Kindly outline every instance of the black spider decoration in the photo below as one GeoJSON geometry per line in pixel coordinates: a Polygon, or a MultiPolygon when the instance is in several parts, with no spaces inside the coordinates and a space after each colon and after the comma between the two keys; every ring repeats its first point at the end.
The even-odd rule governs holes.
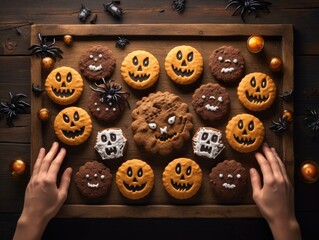
{"type": "Polygon", "coordinates": [[[318,135],[319,135],[319,116],[318,112],[314,109],[310,110],[307,110],[306,114],[305,115],[304,120],[306,124],[307,127],[313,132],[318,135]]]}
{"type": "Polygon", "coordinates": [[[34,83],[32,83],[32,91],[36,96],[40,96],[41,94],[44,90],[40,88],[42,87],[38,86],[40,85],[34,86],[34,83]]]}
{"type": "Polygon", "coordinates": [[[293,97],[293,89],[292,89],[289,91],[282,92],[284,93],[278,96],[285,101],[290,101],[293,97]]]}
{"type": "Polygon", "coordinates": [[[91,14],[91,10],[88,8],[83,4],[81,4],[81,8],[79,12],[78,19],[79,17],[80,22],[85,23],[87,19],[91,14]]]}
{"type": "Polygon", "coordinates": [[[177,12],[181,14],[182,13],[184,12],[186,3],[186,0],[175,0],[173,1],[172,1],[171,5],[172,9],[177,11],[177,12]]]}
{"type": "Polygon", "coordinates": [[[40,41],[40,44],[33,45],[28,49],[31,50],[31,51],[32,56],[34,54],[39,57],[43,58],[49,56],[47,57],[52,57],[55,61],[57,57],[58,57],[62,59],[63,58],[62,55],[63,51],[59,48],[60,47],[54,46],[55,42],[55,38],[54,37],[52,42],[47,42],[49,41],[45,38],[42,38],[41,34],[39,32],[38,37],[40,41]]]}
{"type": "Polygon", "coordinates": [[[273,3],[269,2],[260,0],[230,0],[228,4],[225,8],[226,9],[231,6],[234,5],[235,5],[236,8],[232,15],[233,16],[242,8],[240,15],[243,22],[245,22],[244,15],[245,17],[246,12],[247,12],[249,16],[252,12],[255,13],[255,19],[257,16],[257,10],[260,9],[261,9],[269,13],[270,13],[270,10],[267,8],[273,3]]]}
{"type": "Polygon", "coordinates": [[[114,80],[108,80],[108,82],[106,82],[104,78],[102,78],[104,85],[103,87],[102,87],[95,83],[96,88],[93,88],[91,85],[90,87],[93,91],[101,93],[100,94],[100,102],[104,103],[108,103],[117,104],[121,109],[121,105],[124,103],[126,103],[130,109],[130,107],[129,103],[126,98],[122,96],[122,94],[126,94],[129,95],[129,93],[127,92],[122,91],[121,92],[122,88],[119,84],[112,84],[112,81],[114,80]]]}
{"type": "Polygon", "coordinates": [[[17,115],[21,113],[27,113],[27,108],[31,107],[30,106],[28,103],[20,99],[22,98],[26,98],[28,97],[24,94],[20,93],[13,96],[10,91],[9,93],[10,99],[10,103],[6,102],[1,102],[0,105],[0,115],[6,115],[6,117],[7,123],[9,127],[13,127],[14,126],[13,121],[14,117],[15,119],[17,115]]]}
{"type": "Polygon", "coordinates": [[[119,6],[120,2],[121,1],[116,1],[112,0],[112,1],[106,4],[103,4],[104,8],[105,11],[110,13],[113,16],[118,19],[121,19],[123,15],[123,9],[119,6]]]}
{"type": "Polygon", "coordinates": [[[278,121],[279,122],[277,122],[273,120],[271,120],[271,121],[273,125],[272,125],[268,128],[277,134],[280,134],[285,132],[286,131],[288,127],[289,121],[288,121],[284,118],[280,117],[278,121]]]}
{"type": "Polygon", "coordinates": [[[121,37],[118,37],[118,41],[116,42],[115,47],[122,49],[124,49],[126,45],[130,43],[129,40],[121,37]]]}

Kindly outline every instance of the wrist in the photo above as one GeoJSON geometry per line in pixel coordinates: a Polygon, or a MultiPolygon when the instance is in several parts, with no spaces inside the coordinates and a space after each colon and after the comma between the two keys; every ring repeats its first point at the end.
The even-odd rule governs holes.
{"type": "Polygon", "coordinates": [[[274,239],[278,240],[285,239],[297,240],[301,240],[301,233],[299,224],[295,217],[293,217],[290,219],[281,220],[279,219],[274,221],[270,223],[269,224],[269,225],[274,237],[274,239]]]}

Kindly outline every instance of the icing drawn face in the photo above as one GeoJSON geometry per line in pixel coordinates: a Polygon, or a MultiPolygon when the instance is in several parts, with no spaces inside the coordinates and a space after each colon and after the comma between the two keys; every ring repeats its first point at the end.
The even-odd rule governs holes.
{"type": "Polygon", "coordinates": [[[45,88],[49,97],[55,102],[62,105],[68,105],[74,103],[81,96],[83,88],[83,80],[80,74],[75,70],[71,68],[67,67],[62,67],[52,70],[46,79],[45,88]]]}
{"type": "Polygon", "coordinates": [[[252,115],[248,114],[239,114],[234,117],[228,124],[226,128],[226,136],[231,146],[236,150],[243,152],[250,152],[256,150],[260,145],[263,141],[264,137],[264,127],[261,121],[256,117],[252,115]]]}
{"type": "Polygon", "coordinates": [[[92,122],[90,117],[88,113],[84,109],[77,107],[67,107],[69,108],[62,109],[55,118],[54,125],[55,132],[57,136],[60,140],[66,144],[71,145],[78,145],[82,143],[87,140],[90,135],[92,131],[92,122]]]}
{"type": "Polygon", "coordinates": [[[210,129],[202,127],[193,138],[193,145],[194,153],[197,155],[201,156],[215,159],[221,152],[225,147],[222,141],[222,133],[219,131],[215,130],[211,128],[210,129]]]}
{"type": "Polygon", "coordinates": [[[203,59],[201,54],[194,48],[190,46],[179,46],[172,49],[167,55],[165,61],[165,69],[169,77],[176,82],[182,84],[190,84],[194,82],[198,79],[201,74],[203,70],[203,59]]]}
{"type": "Polygon", "coordinates": [[[238,71],[241,72],[244,68],[243,62],[242,60],[243,58],[238,49],[227,47],[221,47],[215,51],[215,57],[214,61],[219,63],[219,68],[220,73],[225,74],[230,74],[238,71]]]}
{"type": "Polygon", "coordinates": [[[152,189],[154,182],[154,173],[152,169],[146,162],[136,159],[131,159],[133,160],[128,160],[121,165],[118,169],[116,176],[116,183],[121,193],[126,197],[132,199],[139,199],[145,197],[152,189]]]}
{"type": "Polygon", "coordinates": [[[276,87],[274,81],[267,75],[263,73],[252,73],[245,76],[240,83],[238,87],[238,95],[241,95],[240,100],[246,108],[257,111],[261,111],[267,109],[272,104],[275,99],[276,95],[276,87]]]}
{"type": "Polygon", "coordinates": [[[168,164],[164,170],[162,180],[165,188],[170,195],[178,199],[186,199],[191,197],[196,194],[199,189],[201,185],[202,179],[202,172],[198,164],[194,161],[190,159],[186,158],[177,158],[168,164]]]}
{"type": "Polygon", "coordinates": [[[108,159],[116,159],[122,157],[123,157],[125,148],[126,146],[127,139],[125,138],[121,129],[105,129],[104,131],[98,132],[96,142],[95,148],[96,150],[100,155],[103,160],[108,159]]]}
{"type": "Polygon", "coordinates": [[[139,89],[144,89],[149,87],[155,83],[159,77],[160,69],[159,63],[157,59],[150,52],[144,51],[138,50],[140,51],[134,51],[126,56],[122,63],[121,69],[121,73],[123,78],[127,84],[134,88],[139,89]]]}

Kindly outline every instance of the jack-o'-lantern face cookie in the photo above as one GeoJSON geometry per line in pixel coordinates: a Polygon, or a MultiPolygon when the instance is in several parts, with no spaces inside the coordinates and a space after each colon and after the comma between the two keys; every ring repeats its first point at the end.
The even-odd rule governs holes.
{"type": "Polygon", "coordinates": [[[228,123],[226,127],[226,137],[231,147],[240,152],[246,153],[251,152],[257,150],[262,143],[264,138],[264,127],[261,121],[256,117],[250,114],[238,114],[231,119],[228,123]]]}
{"type": "Polygon", "coordinates": [[[127,55],[123,61],[121,67],[121,74],[124,81],[130,86],[135,89],[145,89],[150,87],[155,84],[159,77],[160,70],[160,66],[158,61],[155,56],[148,52],[140,50],[136,50],[127,55]]]}
{"type": "Polygon", "coordinates": [[[103,78],[107,79],[111,76],[114,71],[116,60],[112,51],[108,48],[103,46],[98,45],[90,48],[80,57],[79,66],[81,73],[90,81],[99,81],[103,78]]]}
{"type": "Polygon", "coordinates": [[[55,69],[50,72],[46,79],[45,83],[45,87],[47,94],[51,100],[58,104],[63,105],[68,105],[73,103],[77,101],[81,95],[83,90],[83,80],[80,74],[74,69],[69,67],[64,66],[55,69]]]}
{"type": "Polygon", "coordinates": [[[252,111],[261,111],[266,109],[270,107],[274,101],[276,97],[276,87],[274,81],[267,75],[263,73],[258,72],[254,72],[247,75],[241,80],[237,89],[237,94],[239,99],[244,106],[248,109],[252,111]]]}
{"type": "Polygon", "coordinates": [[[177,158],[170,162],[165,168],[162,178],[163,184],[167,192],[172,196],[177,199],[185,199],[190,198],[196,194],[201,187],[202,179],[202,170],[196,162],[191,159],[187,158],[177,158]]]}
{"type": "Polygon", "coordinates": [[[214,77],[218,80],[226,83],[239,81],[242,77],[245,71],[245,62],[243,57],[239,50],[231,46],[223,46],[214,50],[209,59],[209,66],[212,73],[214,77]]]}
{"type": "Polygon", "coordinates": [[[203,63],[203,58],[201,54],[198,50],[191,46],[181,45],[183,46],[177,46],[170,50],[165,59],[165,68],[166,72],[170,79],[176,83],[183,85],[187,85],[192,83],[196,81],[200,76],[202,74],[204,62],[203,63]]]}
{"type": "Polygon", "coordinates": [[[88,162],[81,166],[75,176],[75,183],[77,188],[82,195],[88,198],[97,198],[105,196],[109,192],[111,185],[113,176],[112,175],[109,168],[104,165],[104,164],[97,161],[88,162]]]}
{"type": "Polygon", "coordinates": [[[92,131],[92,122],[90,117],[88,113],[84,109],[77,107],[70,107],[63,109],[59,112],[55,118],[54,124],[54,128],[56,136],[64,143],[70,145],[78,145],[86,141],[90,135],[92,131]]]}
{"type": "Polygon", "coordinates": [[[131,159],[123,163],[118,169],[116,176],[116,183],[118,188],[122,195],[130,199],[140,199],[144,197],[149,194],[153,187],[154,183],[154,173],[151,167],[145,162],[141,160],[137,159],[131,159]]]}
{"type": "Polygon", "coordinates": [[[167,92],[159,92],[155,93],[152,93],[136,103],[136,107],[132,112],[133,121],[131,125],[131,128],[134,134],[134,141],[139,145],[143,145],[146,151],[153,153],[158,153],[163,155],[171,153],[175,149],[181,149],[185,141],[190,138],[190,132],[193,126],[191,113],[189,113],[188,105],[181,100],[181,98],[174,94],[167,92]]]}

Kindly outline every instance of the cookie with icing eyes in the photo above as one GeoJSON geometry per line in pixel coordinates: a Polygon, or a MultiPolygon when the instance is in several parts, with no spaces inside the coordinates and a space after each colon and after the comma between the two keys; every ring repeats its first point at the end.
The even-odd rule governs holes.
{"type": "Polygon", "coordinates": [[[230,98],[228,93],[225,88],[216,83],[209,83],[201,85],[198,89],[196,89],[192,97],[192,105],[196,113],[203,119],[209,121],[214,121],[219,120],[223,118],[228,114],[230,106],[230,98]]]}
{"type": "Polygon", "coordinates": [[[239,203],[243,197],[246,191],[245,191],[247,184],[248,174],[246,170],[242,165],[242,164],[234,160],[225,160],[219,163],[214,167],[210,170],[209,177],[210,184],[214,194],[217,198],[217,200],[226,203],[239,203]]]}
{"type": "Polygon", "coordinates": [[[268,109],[272,105],[275,100],[276,96],[276,86],[273,80],[269,76],[264,73],[260,72],[252,72],[254,73],[247,74],[241,81],[238,86],[237,91],[238,98],[243,105],[248,109],[252,111],[262,111],[268,109]]]}
{"type": "Polygon", "coordinates": [[[113,177],[111,173],[109,168],[102,163],[97,161],[90,161],[81,166],[78,171],[75,175],[75,183],[78,190],[84,197],[91,198],[99,198],[107,195],[110,190],[113,177]]]}
{"type": "Polygon", "coordinates": [[[98,45],[90,48],[81,55],[79,62],[79,68],[84,77],[90,81],[99,81],[103,78],[107,79],[110,78],[114,71],[116,63],[116,59],[112,51],[107,47],[98,45]]]}
{"type": "Polygon", "coordinates": [[[216,49],[212,53],[209,58],[209,64],[210,70],[214,77],[221,82],[230,83],[236,82],[240,80],[243,76],[245,72],[245,62],[244,58],[239,49],[235,48],[231,46],[223,46],[216,49]]]}

